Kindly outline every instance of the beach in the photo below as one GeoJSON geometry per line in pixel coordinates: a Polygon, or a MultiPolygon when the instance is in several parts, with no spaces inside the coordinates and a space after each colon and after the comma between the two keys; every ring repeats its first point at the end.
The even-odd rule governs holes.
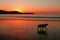
{"type": "MultiPolygon", "coordinates": [[[[35,19],[34,18],[31,18],[30,20],[24,19],[24,20],[22,19],[22,20],[18,19],[17,20],[16,19],[9,19],[7,20],[7,19],[2,19],[2,20],[0,19],[0,36],[1,37],[0,40],[2,39],[2,40],[60,40],[59,36],[60,37],[60,31],[59,31],[60,30],[60,21],[57,20],[52,20],[52,19],[48,21],[47,20],[36,20],[36,18],[35,19]],[[38,26],[39,24],[48,24],[47,28],[48,30],[46,31],[46,34],[44,33],[43,34],[40,34],[40,33],[39,34],[37,29],[38,29],[38,26]],[[34,20],[31,20],[31,19],[34,19],[34,20]]],[[[43,18],[44,19],[44,18],[43,18]]]]}

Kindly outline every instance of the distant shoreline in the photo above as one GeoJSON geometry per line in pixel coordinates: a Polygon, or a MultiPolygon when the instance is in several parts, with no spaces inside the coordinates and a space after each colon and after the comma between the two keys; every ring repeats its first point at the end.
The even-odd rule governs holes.
{"type": "Polygon", "coordinates": [[[0,13],[1,14],[35,14],[33,13],[0,13]]]}
{"type": "Polygon", "coordinates": [[[0,10],[0,14],[34,14],[36,13],[28,12],[24,13],[16,11],[10,11],[0,10]]]}

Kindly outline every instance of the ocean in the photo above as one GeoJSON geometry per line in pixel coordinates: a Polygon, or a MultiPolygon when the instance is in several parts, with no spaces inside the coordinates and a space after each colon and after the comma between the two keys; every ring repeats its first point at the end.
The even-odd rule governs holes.
{"type": "Polygon", "coordinates": [[[0,19],[14,19],[27,20],[58,20],[59,22],[60,18],[60,14],[0,14],[0,19]]]}
{"type": "Polygon", "coordinates": [[[60,40],[60,30],[59,32],[60,28],[60,15],[58,14],[59,15],[55,14],[41,14],[35,15],[37,14],[33,15],[28,14],[30,15],[23,14],[19,15],[20,14],[0,14],[0,40],[60,40]],[[38,25],[40,25],[41,24],[48,24],[47,29],[49,29],[45,32],[38,32],[38,25]]]}

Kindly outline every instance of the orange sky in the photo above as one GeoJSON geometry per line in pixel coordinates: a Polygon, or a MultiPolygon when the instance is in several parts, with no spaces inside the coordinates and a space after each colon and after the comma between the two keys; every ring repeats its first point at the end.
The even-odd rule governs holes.
{"type": "Polygon", "coordinates": [[[54,12],[55,13],[60,13],[60,5],[58,4],[60,4],[59,0],[3,0],[5,1],[1,0],[0,1],[0,10],[13,11],[17,11],[21,12],[19,11],[24,12],[28,12],[41,13],[43,12],[44,14],[44,12],[49,13],[53,12],[52,13],[54,12]]]}

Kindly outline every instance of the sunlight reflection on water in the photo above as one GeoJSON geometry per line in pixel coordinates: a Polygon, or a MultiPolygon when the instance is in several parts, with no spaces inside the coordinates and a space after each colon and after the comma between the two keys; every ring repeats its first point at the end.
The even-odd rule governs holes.
{"type": "Polygon", "coordinates": [[[60,30],[59,32],[60,28],[60,22],[56,21],[35,21],[21,20],[0,20],[0,40],[2,36],[2,39],[5,39],[7,40],[8,37],[8,40],[60,40],[59,36],[60,38],[60,30]],[[38,34],[37,30],[37,26],[40,24],[44,24],[47,23],[48,25],[47,29],[48,28],[47,34],[48,32],[48,35],[43,35],[45,34],[41,35],[43,34],[38,34]],[[6,37],[7,38],[5,38],[5,37],[6,37]]]}

